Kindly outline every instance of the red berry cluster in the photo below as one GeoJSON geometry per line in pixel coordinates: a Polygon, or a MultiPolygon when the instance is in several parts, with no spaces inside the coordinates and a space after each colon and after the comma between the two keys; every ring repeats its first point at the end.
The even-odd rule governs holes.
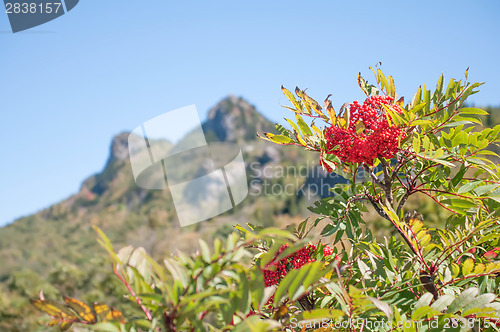
{"type": "MultiPolygon", "coordinates": [[[[284,278],[290,269],[298,269],[308,263],[316,260],[310,256],[316,251],[317,245],[308,245],[296,252],[278,261],[273,261],[267,265],[265,269],[263,270],[266,287],[278,284],[280,280],[284,278]]],[[[325,257],[333,255],[333,247],[325,246],[323,250],[325,257]]],[[[278,251],[275,258],[281,254],[289,245],[284,243],[278,251]]]]}
{"type": "MultiPolygon", "coordinates": [[[[393,103],[394,99],[389,96],[370,96],[362,105],[356,101],[349,105],[350,119],[347,129],[334,125],[326,129],[325,136],[327,140],[326,147],[326,153],[338,156],[343,162],[356,163],[364,163],[372,165],[375,158],[392,158],[398,150],[399,140],[406,136],[405,132],[401,128],[389,125],[384,107],[388,107],[399,113],[403,112],[401,108],[398,104],[393,103]],[[359,123],[363,123],[364,128],[362,132],[357,133],[357,128],[359,123]]],[[[321,162],[331,173],[331,168],[322,161],[321,162]]]]}

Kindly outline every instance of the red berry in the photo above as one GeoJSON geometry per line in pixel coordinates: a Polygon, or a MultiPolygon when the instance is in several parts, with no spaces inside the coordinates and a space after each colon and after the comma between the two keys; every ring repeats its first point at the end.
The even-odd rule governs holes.
{"type": "MultiPolygon", "coordinates": [[[[385,107],[391,108],[398,113],[403,112],[398,104],[392,104],[393,98],[389,96],[371,96],[361,105],[356,101],[349,106],[350,110],[350,121],[346,129],[335,125],[330,127],[325,131],[327,153],[337,155],[343,162],[358,163],[364,163],[372,165],[375,158],[392,158],[398,150],[399,140],[405,137],[405,133],[401,128],[389,126],[386,114],[385,107]],[[362,124],[365,129],[361,132],[357,131],[357,124],[362,124]]],[[[330,172],[333,170],[321,160],[321,164],[330,172]]]]}

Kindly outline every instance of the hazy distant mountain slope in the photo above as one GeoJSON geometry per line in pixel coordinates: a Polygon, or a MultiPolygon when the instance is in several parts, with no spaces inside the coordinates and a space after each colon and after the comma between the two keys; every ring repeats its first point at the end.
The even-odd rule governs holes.
{"type": "MultiPolygon", "coordinates": [[[[90,225],[95,224],[103,228],[117,244],[133,243],[150,247],[160,255],[179,245],[167,241],[179,234],[175,209],[168,189],[163,191],[142,189],[136,185],[130,167],[128,151],[128,133],[121,133],[113,138],[110,150],[110,155],[103,171],[83,181],[80,191],[67,199],[40,212],[18,220],[12,224],[0,229],[0,278],[6,279],[10,273],[22,267],[26,267],[38,272],[47,273],[52,267],[53,261],[61,259],[76,264],[88,261],[89,253],[100,252],[90,225]]],[[[208,118],[203,127],[209,140],[239,142],[244,154],[248,170],[248,180],[257,185],[266,180],[257,169],[271,165],[276,168],[282,165],[290,165],[302,158],[302,152],[273,145],[256,138],[256,132],[273,131],[273,125],[243,99],[231,96],[220,102],[210,110],[208,118]]],[[[295,197],[283,197],[281,202],[265,203],[252,194],[236,212],[240,214],[242,222],[255,221],[261,208],[272,213],[265,218],[272,219],[272,215],[292,211],[287,200],[295,197]]],[[[216,222],[207,222],[182,230],[182,234],[189,234],[196,230],[203,233],[213,233],[216,222]]],[[[173,148],[170,143],[165,142],[165,149],[173,148]]]]}
{"type": "MultiPolygon", "coordinates": [[[[114,301],[119,298],[122,290],[109,279],[109,264],[104,250],[97,245],[96,236],[90,225],[97,225],[103,229],[118,249],[126,245],[143,246],[155,257],[164,257],[176,249],[187,251],[195,250],[199,236],[210,240],[216,236],[223,237],[233,230],[232,225],[249,222],[264,225],[274,224],[280,215],[287,214],[284,222],[289,223],[300,220],[292,216],[306,212],[307,202],[294,192],[275,191],[287,184],[296,190],[306,181],[307,175],[283,172],[309,160],[308,168],[315,163],[314,155],[300,149],[278,146],[257,138],[256,132],[274,131],[273,125],[245,100],[230,95],[211,109],[203,127],[208,141],[235,142],[241,147],[246,164],[250,193],[242,204],[218,217],[180,229],[175,208],[169,190],[146,190],[136,186],[129,161],[128,133],[121,133],[112,139],[109,157],[103,170],[83,181],[80,191],[65,200],[33,215],[20,219],[0,229],[0,331],[34,331],[34,325],[30,325],[37,317],[27,299],[36,296],[42,288],[48,297],[57,297],[61,294],[80,296],[90,302],[104,299],[114,301]],[[27,311],[32,319],[26,321],[18,319],[14,312],[27,311]]],[[[170,142],[162,141],[156,145],[165,151],[174,148],[170,142]]]]}

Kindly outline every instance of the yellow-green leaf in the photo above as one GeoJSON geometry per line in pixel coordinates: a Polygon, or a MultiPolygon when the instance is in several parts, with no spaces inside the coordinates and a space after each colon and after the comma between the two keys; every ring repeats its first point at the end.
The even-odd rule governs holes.
{"type": "Polygon", "coordinates": [[[282,91],[290,102],[293,104],[297,111],[299,111],[301,110],[299,104],[296,99],[294,95],[282,85],[281,87],[282,91]]]}
{"type": "Polygon", "coordinates": [[[333,109],[332,103],[329,99],[331,95],[330,93],[325,100],[324,102],[324,106],[327,111],[331,124],[334,125],[336,124],[337,120],[334,108],[333,109]]]}
{"type": "Polygon", "coordinates": [[[415,153],[419,153],[420,152],[421,142],[420,137],[419,135],[415,135],[413,138],[413,140],[412,145],[415,152],[415,153]]]}
{"type": "Polygon", "coordinates": [[[300,129],[300,130],[304,136],[310,136],[312,135],[312,131],[311,130],[307,124],[302,118],[299,114],[296,114],[297,123],[300,129]]]}
{"type": "Polygon", "coordinates": [[[469,258],[465,260],[462,267],[462,272],[464,276],[465,276],[469,275],[472,271],[474,266],[474,260],[471,258],[469,258]]]}
{"type": "Polygon", "coordinates": [[[290,138],[286,136],[282,135],[277,135],[270,133],[264,133],[265,137],[262,138],[266,139],[274,143],[284,145],[288,144],[293,143],[293,140],[290,138]]]}

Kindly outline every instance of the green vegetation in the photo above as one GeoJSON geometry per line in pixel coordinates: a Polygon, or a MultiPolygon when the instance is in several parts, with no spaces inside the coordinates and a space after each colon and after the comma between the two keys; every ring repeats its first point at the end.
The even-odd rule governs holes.
{"type": "MultiPolygon", "coordinates": [[[[0,230],[0,331],[46,331],[47,327],[38,323],[73,321],[78,328],[94,328],[108,331],[133,330],[202,331],[211,326],[214,330],[263,331],[271,328],[301,330],[295,323],[304,320],[360,318],[367,322],[384,321],[393,324],[413,320],[428,324],[436,320],[438,332],[447,323],[468,319],[473,324],[490,324],[498,314],[498,262],[488,254],[498,247],[498,167],[489,161],[498,141],[500,109],[489,109],[490,114],[462,105],[476,86],[452,81],[447,87],[442,80],[434,94],[421,90],[399,113],[384,109],[395,127],[404,128],[406,136],[399,143],[400,152],[392,160],[375,156],[372,165],[340,160],[327,145],[326,129],[333,126],[347,128],[351,115],[337,116],[325,102],[325,109],[299,89],[296,97],[285,89],[298,118],[294,132],[277,125],[281,137],[268,134],[266,138],[280,144],[304,146],[305,150],[290,146],[278,149],[263,141],[249,141],[244,151],[250,175],[252,162],[283,167],[306,164],[320,157],[326,167],[350,180],[336,185],[334,197],[319,201],[312,210],[320,217],[299,223],[306,214],[307,199],[283,193],[271,196],[252,195],[235,212],[180,230],[168,192],[143,190],[135,186],[127,160],[112,156],[103,172],[86,180],[78,194],[37,214],[20,220],[0,230]],[[319,232],[323,241],[335,244],[333,254],[326,256],[320,243],[312,254],[315,262],[296,269],[288,268],[278,284],[266,288],[266,271],[273,271],[272,264],[316,241],[319,232]],[[364,182],[354,181],[355,175],[366,166],[369,176],[364,182]],[[300,117],[324,121],[326,128],[315,128],[300,117]],[[403,185],[408,178],[424,189],[415,191],[403,185]],[[105,314],[92,314],[93,302],[98,302],[105,314]],[[94,228],[98,231],[103,250],[95,240],[94,228]],[[203,241],[197,246],[198,237],[211,239],[210,246],[203,241]],[[479,117],[489,129],[475,125],[479,117]],[[188,254],[171,256],[177,249],[188,254]],[[238,234],[232,226],[250,223],[249,227],[237,226],[238,234]],[[42,317],[36,308],[50,314],[42,317]],[[285,252],[278,254],[285,244],[289,245],[285,252]],[[286,230],[270,227],[287,225],[286,230]],[[421,215],[405,214],[415,210],[421,215]],[[39,298],[31,307],[29,300],[39,298]],[[91,315],[80,314],[88,308],[91,315]],[[72,297],[62,302],[63,295],[72,297]]],[[[213,138],[244,141],[256,134],[245,131],[247,122],[261,123],[250,128],[260,132],[269,127],[265,120],[245,103],[232,98],[214,108],[235,118],[228,127],[219,127],[213,123],[203,126],[213,138]]],[[[376,71],[379,91],[396,99],[392,79],[376,71]]],[[[267,180],[261,176],[257,181],[283,185],[294,180],[293,176],[267,180]]],[[[377,89],[360,79],[360,85],[369,96],[378,94],[377,89]]],[[[300,178],[299,186],[310,179],[300,178]]]]}

